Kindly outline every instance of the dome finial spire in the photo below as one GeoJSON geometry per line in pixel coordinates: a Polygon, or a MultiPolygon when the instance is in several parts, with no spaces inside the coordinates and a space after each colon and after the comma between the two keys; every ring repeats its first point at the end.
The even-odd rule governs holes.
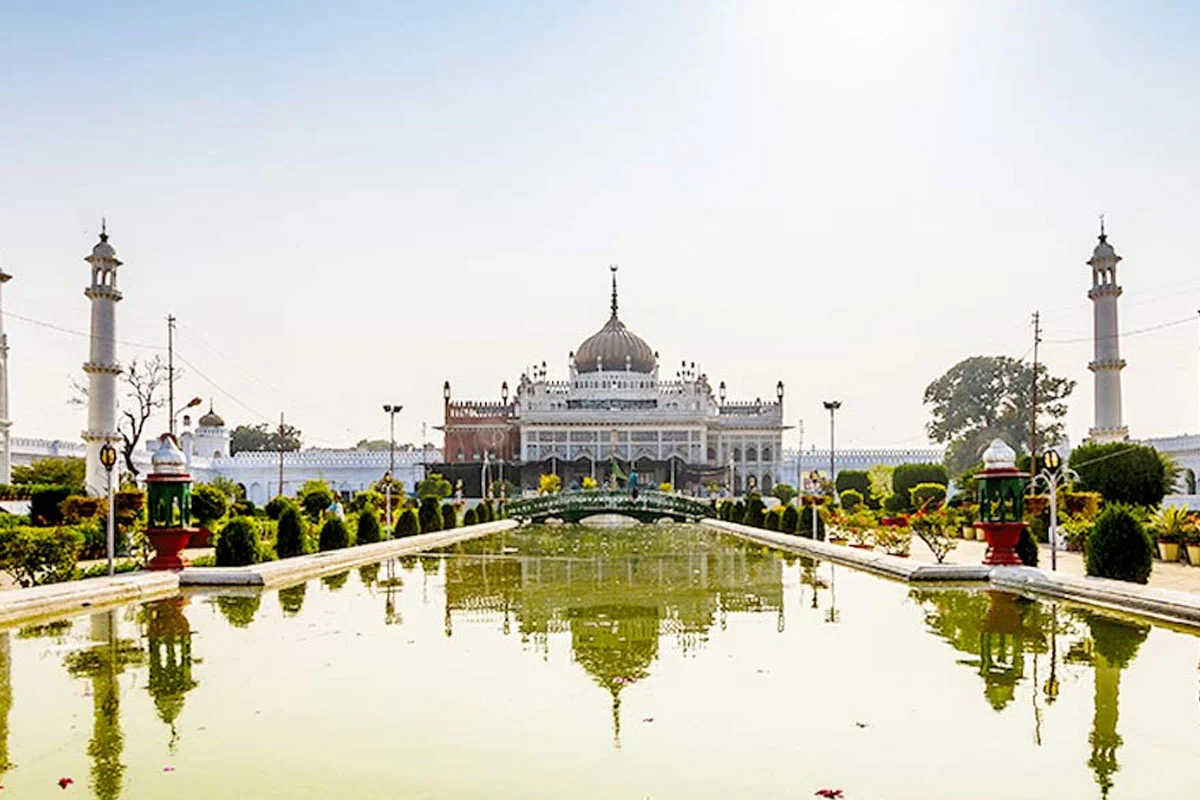
{"type": "Polygon", "coordinates": [[[1105,222],[1104,217],[1105,216],[1102,212],[1099,216],[1100,226],[1100,233],[1099,238],[1101,242],[1106,241],[1105,222]]]}
{"type": "Polygon", "coordinates": [[[612,287],[611,310],[613,319],[617,318],[618,310],[618,304],[617,285],[616,274],[618,269],[617,265],[613,264],[608,266],[612,274],[612,287]]]}
{"type": "Polygon", "coordinates": [[[108,237],[106,230],[106,218],[102,216],[102,223],[101,227],[100,240],[107,243],[108,237]]]}

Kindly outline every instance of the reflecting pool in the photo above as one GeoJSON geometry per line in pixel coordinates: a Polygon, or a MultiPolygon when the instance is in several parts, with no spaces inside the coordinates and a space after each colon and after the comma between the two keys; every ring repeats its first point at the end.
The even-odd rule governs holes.
{"type": "Polygon", "coordinates": [[[638,526],[611,530],[533,527],[460,544],[435,553],[361,568],[273,592],[199,593],[0,633],[0,797],[192,798],[805,798],[824,788],[843,790],[845,798],[1194,798],[1200,795],[1200,640],[1191,634],[1071,607],[975,589],[917,588],[741,542],[692,526],[638,526]]]}

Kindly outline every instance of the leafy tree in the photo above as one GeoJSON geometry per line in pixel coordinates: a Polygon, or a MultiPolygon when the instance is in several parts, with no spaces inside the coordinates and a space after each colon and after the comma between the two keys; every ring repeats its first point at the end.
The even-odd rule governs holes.
{"type": "Polygon", "coordinates": [[[297,495],[300,504],[310,519],[317,520],[320,516],[334,501],[334,494],[327,482],[321,479],[306,481],[301,487],[297,495]]]}
{"type": "Polygon", "coordinates": [[[1153,447],[1121,442],[1102,444],[1087,444],[1077,447],[1070,456],[1069,464],[1079,475],[1084,488],[1101,493],[1106,501],[1145,506],[1157,506],[1168,491],[1175,480],[1161,456],[1153,447]]]}
{"type": "Polygon", "coordinates": [[[284,452],[300,450],[302,442],[302,431],[286,423],[269,430],[268,422],[256,425],[239,425],[231,432],[230,449],[231,454],[244,451],[257,451],[284,452]]]}
{"type": "Polygon", "coordinates": [[[443,523],[439,499],[434,496],[426,496],[422,498],[418,515],[421,533],[437,532],[443,529],[443,523]]]}
{"type": "MultiPolygon", "coordinates": [[[[1034,375],[1033,366],[1006,356],[974,356],[961,361],[926,387],[923,403],[931,407],[932,420],[926,427],[932,441],[948,444],[946,463],[951,472],[956,475],[976,464],[990,440],[1001,438],[1019,453],[1028,449],[1034,375]]],[[[1038,442],[1050,446],[1059,444],[1064,440],[1068,398],[1077,384],[1073,380],[1051,376],[1044,364],[1039,364],[1037,373],[1038,421],[1038,442]]]]}
{"type": "Polygon", "coordinates": [[[1085,556],[1087,575],[1134,582],[1142,584],[1147,583],[1152,569],[1153,545],[1149,536],[1128,507],[1122,504],[1111,504],[1100,514],[1088,538],[1088,544],[1085,556]]]}
{"type": "Polygon", "coordinates": [[[376,439],[364,439],[359,440],[352,448],[356,450],[377,451],[388,451],[391,446],[390,440],[376,439]]]}
{"type": "Polygon", "coordinates": [[[773,488],[771,494],[780,501],[782,505],[789,505],[796,496],[797,492],[795,488],[789,484],[785,483],[778,483],[773,488]]]}
{"type": "Polygon", "coordinates": [[[893,512],[903,512],[915,510],[911,491],[920,484],[935,483],[944,487],[948,485],[949,479],[946,467],[940,464],[911,463],[898,465],[893,471],[892,496],[884,507],[893,512]]]}
{"type": "Polygon", "coordinates": [[[86,466],[84,458],[74,457],[48,457],[34,460],[30,465],[13,465],[11,469],[13,484],[33,484],[54,485],[66,487],[70,494],[83,494],[86,466]]]}
{"type": "Polygon", "coordinates": [[[319,536],[319,551],[324,552],[348,547],[350,543],[349,531],[344,521],[339,517],[331,515],[325,521],[321,528],[319,536]]]}
{"type": "Polygon", "coordinates": [[[358,513],[357,530],[356,540],[358,544],[367,544],[381,541],[381,531],[379,519],[374,509],[368,506],[358,513]]]}
{"type": "Polygon", "coordinates": [[[202,528],[210,529],[214,523],[224,517],[229,509],[229,499],[227,495],[216,487],[210,484],[199,484],[192,491],[191,509],[192,513],[202,528]]]}
{"type": "Polygon", "coordinates": [[[278,518],[276,541],[276,551],[279,558],[287,558],[305,554],[309,549],[308,541],[304,521],[298,508],[293,504],[288,503],[283,509],[278,518]]]}
{"type": "Polygon", "coordinates": [[[441,473],[431,473],[418,483],[416,488],[418,497],[423,498],[432,497],[440,500],[450,496],[453,491],[453,487],[449,480],[445,479],[441,473]]]}
{"type": "Polygon", "coordinates": [[[261,557],[258,526],[252,518],[238,517],[226,523],[217,536],[215,552],[217,566],[228,567],[246,566],[260,562],[261,557]]]}

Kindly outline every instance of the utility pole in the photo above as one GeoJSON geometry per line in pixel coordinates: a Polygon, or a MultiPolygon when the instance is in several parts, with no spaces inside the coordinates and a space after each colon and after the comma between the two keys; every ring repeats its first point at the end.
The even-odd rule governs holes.
{"type": "Polygon", "coordinates": [[[174,389],[173,340],[173,335],[175,328],[176,319],[173,315],[169,315],[167,319],[168,325],[168,401],[169,431],[173,438],[175,434],[174,389]]]}
{"type": "Polygon", "coordinates": [[[1037,380],[1039,361],[1039,346],[1041,341],[1040,312],[1035,311],[1033,315],[1034,336],[1033,353],[1033,369],[1031,393],[1032,399],[1030,439],[1030,478],[1036,477],[1038,471],[1037,436],[1038,403],[1037,380]]]}
{"type": "Polygon", "coordinates": [[[278,494],[281,498],[284,494],[284,452],[283,445],[284,423],[284,412],[281,411],[280,415],[279,434],[277,445],[279,453],[278,474],[279,485],[278,494]]]}
{"type": "Polygon", "coordinates": [[[795,487],[797,491],[797,497],[803,496],[803,480],[801,468],[801,462],[803,447],[804,424],[802,418],[798,422],[798,446],[796,462],[796,478],[797,482],[795,487]]]}

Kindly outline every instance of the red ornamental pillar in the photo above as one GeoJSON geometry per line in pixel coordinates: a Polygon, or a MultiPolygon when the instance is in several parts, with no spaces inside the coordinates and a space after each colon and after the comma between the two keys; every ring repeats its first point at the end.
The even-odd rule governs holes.
{"type": "Polygon", "coordinates": [[[152,460],[152,472],[147,477],[148,510],[148,527],[146,533],[157,554],[146,565],[149,570],[183,569],[189,564],[180,555],[196,529],[190,527],[191,478],[187,471],[185,458],[170,434],[160,436],[160,445],[152,460]]]}
{"type": "Polygon", "coordinates": [[[974,526],[984,533],[988,546],[983,563],[987,565],[1023,565],[1015,549],[1026,524],[1023,519],[1024,475],[1015,465],[1016,454],[1003,440],[996,438],[984,454],[984,470],[977,474],[979,509],[979,520],[974,526]]]}

